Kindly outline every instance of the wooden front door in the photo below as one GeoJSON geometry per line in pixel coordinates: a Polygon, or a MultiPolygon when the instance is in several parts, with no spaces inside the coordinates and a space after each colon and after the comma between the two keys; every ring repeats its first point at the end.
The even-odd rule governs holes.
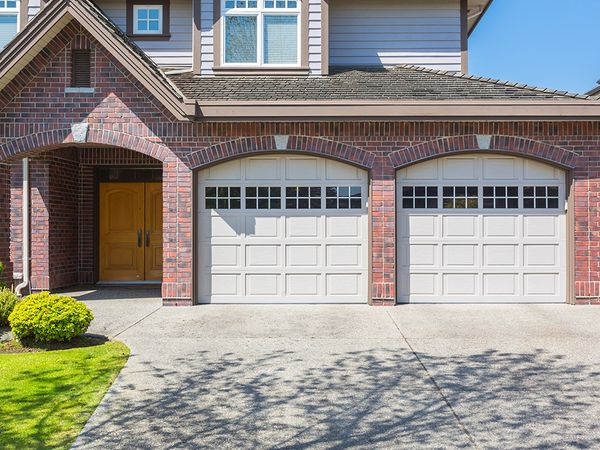
{"type": "Polygon", "coordinates": [[[162,183],[141,183],[100,183],[99,216],[99,281],[161,281],[162,275],[162,183]]]}

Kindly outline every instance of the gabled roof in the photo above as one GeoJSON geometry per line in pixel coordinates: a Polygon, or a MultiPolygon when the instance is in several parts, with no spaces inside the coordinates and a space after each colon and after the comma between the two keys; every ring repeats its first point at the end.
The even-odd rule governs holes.
{"type": "Polygon", "coordinates": [[[178,119],[184,119],[194,113],[193,105],[185,104],[184,96],[178,89],[148,56],[115,25],[106,16],[91,0],[53,0],[46,3],[39,12],[24,28],[0,53],[0,89],[4,88],[64,27],[74,20],[82,26],[128,70],[178,119]]]}
{"type": "Polygon", "coordinates": [[[277,101],[294,100],[482,100],[537,100],[588,99],[588,96],[480,77],[471,76],[458,73],[433,70],[415,66],[402,65],[389,68],[358,69],[354,68],[332,70],[328,77],[287,76],[228,76],[198,77],[189,72],[169,75],[171,79],[186,97],[202,101],[242,101],[265,100],[277,101]]]}
{"type": "Polygon", "coordinates": [[[600,95],[600,79],[598,82],[598,86],[587,92],[586,95],[589,96],[595,97],[600,95]]]}

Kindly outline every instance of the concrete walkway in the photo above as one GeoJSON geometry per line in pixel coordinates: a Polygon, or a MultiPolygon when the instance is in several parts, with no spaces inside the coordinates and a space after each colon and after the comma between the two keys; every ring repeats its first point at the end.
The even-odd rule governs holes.
{"type": "Polygon", "coordinates": [[[184,308],[162,308],[156,292],[141,290],[78,293],[94,311],[96,319],[90,331],[107,334],[125,342],[132,350],[131,358],[73,447],[89,449],[290,448],[600,448],[600,307],[572,307],[564,305],[485,306],[451,305],[414,305],[391,308],[360,306],[211,306],[184,308]]]}

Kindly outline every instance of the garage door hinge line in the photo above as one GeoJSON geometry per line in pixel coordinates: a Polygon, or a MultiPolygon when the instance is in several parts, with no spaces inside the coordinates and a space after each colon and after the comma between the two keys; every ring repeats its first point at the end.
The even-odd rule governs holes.
{"type": "Polygon", "coordinates": [[[467,437],[473,446],[478,449],[482,449],[476,442],[474,438],[462,421],[452,406],[449,400],[443,392],[441,388],[438,384],[408,340],[402,332],[400,328],[388,310],[386,313],[398,331],[402,339],[407,345],[419,364],[422,368],[449,409],[463,432],[467,437]]]}

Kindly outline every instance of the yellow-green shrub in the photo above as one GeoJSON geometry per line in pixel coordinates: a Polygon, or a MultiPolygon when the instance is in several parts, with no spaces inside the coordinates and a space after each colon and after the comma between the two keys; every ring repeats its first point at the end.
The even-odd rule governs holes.
{"type": "Polygon", "coordinates": [[[27,297],[17,304],[9,317],[9,322],[13,333],[17,339],[31,338],[38,342],[61,341],[66,341],[86,332],[89,325],[93,319],[92,312],[82,303],[70,297],[57,295],[52,295],[48,292],[42,292],[27,297]]]}
{"type": "Polygon", "coordinates": [[[19,300],[17,296],[9,289],[4,288],[0,288],[0,326],[8,326],[8,318],[15,306],[19,300]]]}

